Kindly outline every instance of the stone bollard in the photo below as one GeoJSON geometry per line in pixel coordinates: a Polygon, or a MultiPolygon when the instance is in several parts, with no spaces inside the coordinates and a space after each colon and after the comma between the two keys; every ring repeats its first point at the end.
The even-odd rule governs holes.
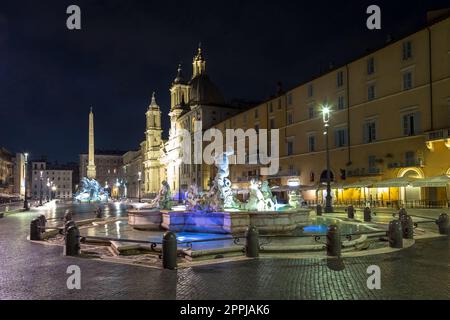
{"type": "Polygon", "coordinates": [[[364,208],[364,221],[367,222],[371,222],[371,211],[369,207],[365,207],[367,208],[364,208]]]}
{"type": "Polygon", "coordinates": [[[45,232],[46,224],[47,220],[45,216],[46,215],[41,215],[38,217],[40,224],[40,232],[43,233],[45,232]]]}
{"type": "Polygon", "coordinates": [[[65,223],[72,220],[73,219],[73,215],[72,214],[69,210],[66,210],[64,217],[64,221],[65,223]]]}
{"type": "Polygon", "coordinates": [[[402,227],[401,222],[398,220],[394,220],[389,223],[388,237],[389,241],[389,246],[392,248],[403,248],[403,244],[402,227]]]}
{"type": "Polygon", "coordinates": [[[65,240],[64,255],[67,256],[76,256],[80,254],[80,234],[78,228],[75,226],[70,226],[67,230],[66,234],[65,235],[65,240]]]}
{"type": "Polygon", "coordinates": [[[317,216],[322,216],[322,207],[321,205],[317,205],[316,208],[316,212],[317,216]]]}
{"type": "Polygon", "coordinates": [[[437,226],[438,224],[439,233],[442,235],[450,235],[450,225],[449,218],[448,214],[444,213],[442,213],[436,221],[437,226]]]}
{"type": "Polygon", "coordinates": [[[66,235],[69,228],[73,226],[77,227],[76,226],[76,225],[74,221],[72,220],[67,221],[64,225],[64,235],[66,235]]]}
{"type": "Polygon", "coordinates": [[[399,217],[399,220],[403,219],[402,218],[402,217],[407,216],[407,212],[405,208],[401,208],[398,213],[399,217]]]}
{"type": "Polygon", "coordinates": [[[330,225],[328,229],[326,238],[327,240],[326,246],[327,252],[327,256],[335,256],[339,257],[341,254],[341,237],[338,226],[336,225],[330,225]]]}
{"type": "Polygon", "coordinates": [[[173,270],[177,268],[177,241],[176,234],[172,232],[168,231],[163,235],[162,246],[162,252],[163,268],[173,270]]]}
{"type": "Polygon", "coordinates": [[[246,240],[246,248],[245,246],[246,257],[253,258],[255,258],[259,256],[259,235],[258,231],[255,226],[251,226],[249,227],[248,227],[245,234],[246,240]]]}
{"type": "Polygon", "coordinates": [[[354,217],[355,211],[353,206],[351,205],[349,206],[348,206],[347,210],[347,214],[349,219],[354,219],[354,217]]]}
{"type": "Polygon", "coordinates": [[[402,228],[402,232],[404,240],[405,239],[413,239],[414,237],[414,226],[413,221],[411,217],[407,215],[402,215],[400,220],[399,218],[402,228]]]}
{"type": "Polygon", "coordinates": [[[30,240],[38,241],[41,240],[40,224],[40,222],[39,218],[36,218],[32,220],[30,224],[30,240]]]}

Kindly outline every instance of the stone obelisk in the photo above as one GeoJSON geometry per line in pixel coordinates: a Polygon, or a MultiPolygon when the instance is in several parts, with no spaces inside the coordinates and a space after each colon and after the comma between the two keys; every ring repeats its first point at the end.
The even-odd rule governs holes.
{"type": "Polygon", "coordinates": [[[89,144],[88,159],[87,174],[87,178],[91,179],[95,179],[96,177],[95,155],[94,140],[94,116],[92,110],[92,106],[89,115],[89,144]]]}

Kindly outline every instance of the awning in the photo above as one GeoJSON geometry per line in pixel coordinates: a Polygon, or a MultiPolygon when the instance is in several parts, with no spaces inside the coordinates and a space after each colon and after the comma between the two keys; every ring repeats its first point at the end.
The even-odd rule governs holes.
{"type": "Polygon", "coordinates": [[[437,176],[425,178],[417,181],[414,181],[412,184],[413,187],[447,187],[450,183],[450,177],[447,175],[440,175],[442,176],[437,176]]]}
{"type": "Polygon", "coordinates": [[[377,182],[372,185],[373,188],[380,188],[399,187],[406,187],[410,185],[414,182],[421,180],[423,180],[419,178],[405,177],[398,177],[400,178],[395,178],[387,180],[377,182]]]}
{"type": "Polygon", "coordinates": [[[343,188],[346,189],[350,189],[365,188],[370,187],[376,182],[372,180],[363,180],[365,181],[360,181],[348,184],[345,184],[343,188]]]}

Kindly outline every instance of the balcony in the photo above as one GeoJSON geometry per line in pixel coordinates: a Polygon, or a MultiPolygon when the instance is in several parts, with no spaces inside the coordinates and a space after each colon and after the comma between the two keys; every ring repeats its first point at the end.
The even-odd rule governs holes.
{"type": "Polygon", "coordinates": [[[300,175],[300,171],[298,170],[281,170],[283,171],[279,171],[276,175],[271,176],[272,178],[285,177],[295,177],[300,175]]]}
{"type": "Polygon", "coordinates": [[[441,129],[426,133],[426,138],[427,142],[442,141],[440,140],[450,139],[450,128],[446,128],[448,129],[441,129]]]}
{"type": "Polygon", "coordinates": [[[367,168],[369,169],[363,168],[359,168],[348,170],[347,171],[346,176],[349,177],[365,177],[370,176],[381,175],[382,174],[382,170],[380,168],[372,167],[367,168]]]}
{"type": "Polygon", "coordinates": [[[435,142],[444,141],[445,146],[449,149],[450,149],[450,128],[446,128],[448,129],[441,129],[426,133],[426,145],[429,150],[433,152],[434,150],[434,144],[435,142]]]}
{"type": "Polygon", "coordinates": [[[423,161],[415,160],[410,160],[412,161],[399,162],[389,163],[388,166],[389,169],[401,168],[416,167],[422,167],[424,166],[423,161]]]}

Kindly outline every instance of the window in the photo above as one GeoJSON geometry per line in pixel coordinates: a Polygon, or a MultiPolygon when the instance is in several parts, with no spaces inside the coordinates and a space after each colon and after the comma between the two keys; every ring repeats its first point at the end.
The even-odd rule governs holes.
{"type": "Polygon", "coordinates": [[[246,124],[247,122],[247,114],[244,114],[243,119],[243,123],[246,124]]]}
{"type": "Polygon", "coordinates": [[[289,107],[290,106],[293,104],[293,100],[292,93],[289,93],[287,97],[287,101],[289,107]]]}
{"type": "Polygon", "coordinates": [[[410,71],[406,71],[408,72],[403,73],[403,90],[408,90],[412,89],[413,85],[412,82],[412,72],[410,71]]]}
{"type": "Polygon", "coordinates": [[[293,141],[288,141],[287,144],[287,154],[288,156],[293,155],[293,150],[294,144],[293,146],[293,141]]]}
{"type": "Polygon", "coordinates": [[[254,114],[255,118],[258,118],[258,109],[255,109],[254,114]]]}
{"type": "Polygon", "coordinates": [[[412,45],[411,41],[407,41],[403,43],[403,60],[407,60],[411,58],[412,58],[412,45]]]}
{"type": "Polygon", "coordinates": [[[375,89],[375,85],[373,84],[372,84],[368,86],[368,100],[370,101],[375,99],[376,95],[375,89]]]}
{"type": "Polygon", "coordinates": [[[315,117],[315,113],[314,106],[309,106],[308,109],[308,113],[309,119],[313,119],[315,117]]]}
{"type": "Polygon", "coordinates": [[[314,172],[310,172],[310,182],[314,182],[315,180],[315,176],[314,172]]]}
{"type": "Polygon", "coordinates": [[[337,87],[342,87],[344,83],[343,72],[344,71],[339,71],[337,74],[337,87]]]}
{"type": "Polygon", "coordinates": [[[270,129],[274,129],[276,127],[275,123],[275,119],[273,118],[271,118],[270,121],[270,129]]]}
{"type": "Polygon", "coordinates": [[[338,110],[343,110],[345,107],[345,99],[343,95],[342,95],[338,97],[338,110]]]}
{"type": "Polygon", "coordinates": [[[417,113],[412,113],[404,115],[403,115],[402,119],[403,135],[408,136],[412,136],[416,135],[420,133],[420,113],[416,112],[417,113]]]}
{"type": "Polygon", "coordinates": [[[364,124],[363,133],[363,139],[364,143],[371,143],[376,141],[376,121],[374,120],[370,121],[369,121],[364,124]]]}
{"type": "Polygon", "coordinates": [[[310,135],[308,138],[308,151],[310,152],[314,152],[316,151],[315,144],[315,137],[314,135],[310,135]]]}
{"type": "Polygon", "coordinates": [[[293,113],[291,112],[290,111],[287,115],[287,124],[289,125],[293,124],[294,120],[293,122],[293,113]]]}
{"type": "Polygon", "coordinates": [[[376,156],[372,155],[371,154],[368,158],[368,162],[369,172],[373,172],[373,171],[376,167],[376,156]]]}
{"type": "Polygon", "coordinates": [[[269,112],[272,113],[273,111],[273,104],[271,103],[269,103],[269,112]]]}
{"type": "Polygon", "coordinates": [[[282,104],[281,99],[278,99],[278,110],[281,110],[282,106],[282,104]]]}
{"type": "Polygon", "coordinates": [[[335,146],[338,147],[343,147],[347,145],[348,144],[348,140],[347,135],[348,137],[347,128],[339,128],[335,130],[335,146]]]}
{"type": "Polygon", "coordinates": [[[374,74],[375,72],[375,67],[374,58],[372,57],[367,60],[367,74],[370,75],[374,74]]]}
{"type": "Polygon", "coordinates": [[[405,161],[407,166],[415,166],[417,163],[416,159],[416,155],[414,151],[407,151],[405,154],[405,161]]]}
{"type": "Polygon", "coordinates": [[[308,97],[312,97],[314,92],[313,91],[313,84],[309,84],[308,87],[308,97]]]}

